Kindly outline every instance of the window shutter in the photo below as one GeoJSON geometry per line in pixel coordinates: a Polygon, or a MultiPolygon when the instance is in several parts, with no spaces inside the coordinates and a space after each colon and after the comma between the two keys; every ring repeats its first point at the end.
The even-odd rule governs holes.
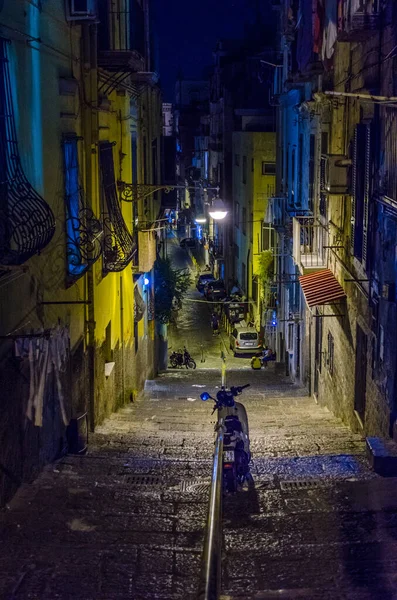
{"type": "Polygon", "coordinates": [[[351,209],[350,234],[350,239],[351,253],[354,254],[355,229],[356,207],[356,189],[357,167],[357,144],[358,132],[357,127],[355,129],[353,142],[352,155],[352,186],[351,209]]]}
{"type": "Polygon", "coordinates": [[[370,168],[371,150],[370,146],[371,142],[371,130],[370,125],[367,125],[365,135],[365,157],[364,180],[364,191],[363,198],[364,202],[363,209],[363,237],[362,258],[362,262],[366,265],[367,254],[368,232],[368,215],[369,207],[370,185],[370,168]]]}

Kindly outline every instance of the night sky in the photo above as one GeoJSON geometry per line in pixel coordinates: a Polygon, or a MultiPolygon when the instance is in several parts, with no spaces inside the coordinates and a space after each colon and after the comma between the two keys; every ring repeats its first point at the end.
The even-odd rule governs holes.
{"type": "Polygon", "coordinates": [[[164,101],[174,101],[174,87],[177,74],[180,68],[185,79],[194,78],[201,78],[203,68],[212,64],[212,51],[218,38],[241,38],[244,31],[244,23],[252,20],[252,13],[249,7],[256,4],[256,0],[160,0],[152,0],[152,12],[155,22],[155,28],[158,40],[159,68],[164,101]]]}

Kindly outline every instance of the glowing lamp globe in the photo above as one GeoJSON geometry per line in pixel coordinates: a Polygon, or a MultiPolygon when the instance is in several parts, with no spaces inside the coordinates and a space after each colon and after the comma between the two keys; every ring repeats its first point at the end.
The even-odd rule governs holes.
{"type": "Polygon", "coordinates": [[[223,220],[226,216],[228,212],[224,203],[221,199],[215,199],[213,202],[209,212],[210,217],[215,220],[223,220]]]}

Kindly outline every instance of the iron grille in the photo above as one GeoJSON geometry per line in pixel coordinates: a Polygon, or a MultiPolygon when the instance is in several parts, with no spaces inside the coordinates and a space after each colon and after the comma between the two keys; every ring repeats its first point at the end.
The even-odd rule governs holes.
{"type": "Polygon", "coordinates": [[[7,40],[0,38],[0,225],[0,263],[8,265],[20,265],[45,248],[52,239],[55,229],[55,220],[54,215],[47,203],[30,184],[22,168],[18,145],[13,109],[12,92],[8,58],[7,57],[7,40]]]}
{"type": "Polygon", "coordinates": [[[65,219],[67,264],[68,276],[75,279],[81,276],[87,269],[89,265],[94,263],[101,256],[102,248],[103,228],[101,223],[95,216],[92,210],[87,206],[84,195],[84,191],[80,181],[78,159],[77,136],[63,139],[64,176],[65,182],[65,198],[66,220],[65,219]]]}
{"type": "Polygon", "coordinates": [[[105,272],[115,272],[122,271],[131,261],[137,249],[137,245],[127,227],[123,218],[118,197],[114,168],[113,153],[113,144],[109,142],[100,142],[100,162],[103,192],[105,202],[103,218],[104,232],[103,255],[103,267],[105,272]]]}

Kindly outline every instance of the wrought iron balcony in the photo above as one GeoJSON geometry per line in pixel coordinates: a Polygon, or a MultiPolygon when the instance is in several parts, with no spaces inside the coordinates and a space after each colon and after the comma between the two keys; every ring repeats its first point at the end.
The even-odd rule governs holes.
{"type": "Polygon", "coordinates": [[[126,0],[125,10],[109,10],[108,2],[99,2],[99,7],[98,48],[98,66],[112,72],[123,71],[136,72],[145,70],[145,19],[144,8],[138,0],[126,0]]]}
{"type": "Polygon", "coordinates": [[[65,204],[66,214],[65,225],[66,239],[67,271],[68,277],[74,280],[84,274],[88,267],[98,259],[102,252],[103,227],[101,221],[95,217],[93,212],[86,204],[83,187],[80,183],[77,145],[79,139],[75,136],[64,138],[63,145],[65,188],[65,204]]]}
{"type": "Polygon", "coordinates": [[[13,109],[12,91],[7,53],[7,40],[0,38],[0,263],[6,265],[20,265],[45,248],[52,238],[55,230],[55,220],[54,215],[47,203],[32,186],[28,180],[23,170],[19,153],[13,109]]]}
{"type": "Polygon", "coordinates": [[[131,261],[137,249],[136,242],[127,227],[122,214],[116,186],[112,148],[113,144],[109,142],[101,142],[100,147],[100,163],[103,189],[106,206],[103,216],[104,232],[103,257],[103,266],[104,272],[115,272],[122,271],[131,261]]]}
{"type": "Polygon", "coordinates": [[[304,274],[311,270],[320,270],[326,268],[326,260],[325,249],[327,233],[323,226],[312,217],[293,217],[293,258],[301,273],[304,274]]]}

